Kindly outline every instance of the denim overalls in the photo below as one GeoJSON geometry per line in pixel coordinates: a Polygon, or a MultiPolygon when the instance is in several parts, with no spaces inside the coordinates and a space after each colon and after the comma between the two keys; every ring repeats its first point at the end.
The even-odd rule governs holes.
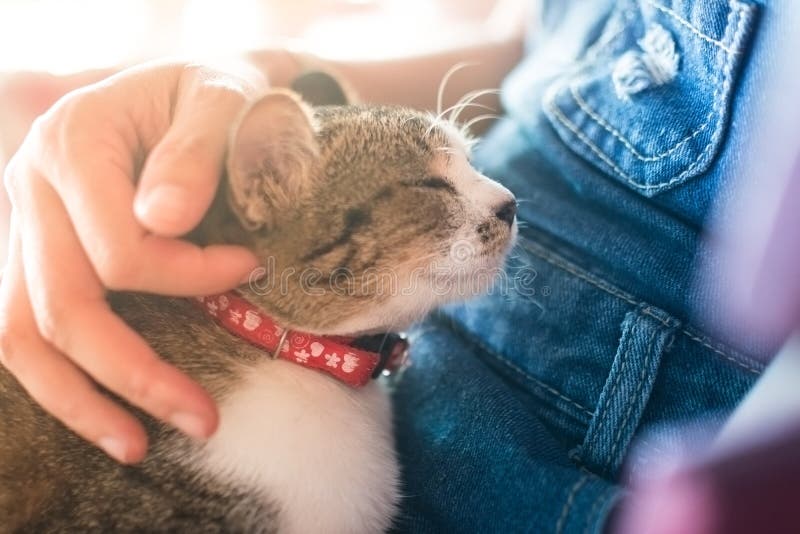
{"type": "Polygon", "coordinates": [[[395,390],[395,423],[404,476],[403,512],[396,525],[399,532],[599,533],[624,491],[623,476],[671,452],[684,437],[675,425],[702,418],[704,429],[718,427],[762,372],[755,357],[771,348],[748,346],[734,348],[714,336],[694,311],[712,296],[695,284],[695,266],[702,261],[701,230],[745,153],[765,70],[780,44],[780,2],[749,2],[737,0],[546,0],[528,43],[529,55],[505,81],[503,97],[507,115],[481,143],[473,162],[486,174],[503,182],[519,197],[520,239],[507,268],[506,287],[474,302],[445,309],[412,332],[412,365],[395,390]]]}

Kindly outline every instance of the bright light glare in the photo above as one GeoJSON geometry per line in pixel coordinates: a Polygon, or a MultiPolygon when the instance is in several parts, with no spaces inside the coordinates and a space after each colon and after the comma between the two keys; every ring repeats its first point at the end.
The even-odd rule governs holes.
{"type": "Polygon", "coordinates": [[[377,12],[347,15],[331,19],[323,19],[312,24],[303,35],[303,44],[309,49],[329,58],[353,58],[373,60],[407,55],[414,52],[427,52],[451,45],[463,36],[464,27],[454,21],[444,20],[440,4],[427,0],[385,0],[377,6],[377,12]]]}
{"type": "Polygon", "coordinates": [[[76,0],[0,0],[0,70],[42,70],[58,73],[67,73],[84,69],[108,66],[166,55],[177,55],[203,57],[239,52],[263,45],[268,37],[270,17],[260,0],[76,0]]]}
{"type": "Polygon", "coordinates": [[[261,0],[237,0],[233,1],[205,0],[192,0],[187,3],[183,11],[180,29],[180,40],[177,46],[177,53],[181,55],[193,55],[202,57],[234,53],[257,48],[264,43],[269,32],[270,14],[261,0]]]}
{"type": "Polygon", "coordinates": [[[304,48],[328,57],[363,59],[376,59],[434,50],[475,35],[476,24],[464,24],[444,15],[440,2],[425,0],[187,0],[0,0],[0,72],[11,70],[41,70],[56,73],[68,73],[90,68],[107,67],[169,55],[197,58],[226,55],[283,43],[290,37],[304,48]]]}
{"type": "Polygon", "coordinates": [[[0,5],[2,12],[0,19],[0,69],[48,70],[59,74],[89,67],[115,64],[122,58],[128,59],[148,50],[140,44],[154,37],[146,32],[149,11],[147,2],[119,2],[103,0],[83,0],[73,1],[41,0],[37,1],[5,0],[0,5]]]}

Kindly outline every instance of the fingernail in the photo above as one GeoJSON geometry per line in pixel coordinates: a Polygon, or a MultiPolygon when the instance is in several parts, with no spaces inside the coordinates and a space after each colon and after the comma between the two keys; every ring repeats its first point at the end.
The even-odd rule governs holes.
{"type": "Polygon", "coordinates": [[[207,426],[204,420],[197,415],[185,412],[176,412],[170,418],[170,423],[188,435],[199,439],[203,439],[207,437],[207,426]]]}
{"type": "Polygon", "coordinates": [[[187,191],[179,186],[167,183],[155,186],[151,191],[137,196],[134,207],[137,217],[150,223],[170,225],[183,222],[188,198],[187,191]]]}
{"type": "Polygon", "coordinates": [[[128,449],[124,441],[113,437],[107,437],[99,439],[99,446],[110,456],[120,462],[127,462],[127,451],[128,449]]]}

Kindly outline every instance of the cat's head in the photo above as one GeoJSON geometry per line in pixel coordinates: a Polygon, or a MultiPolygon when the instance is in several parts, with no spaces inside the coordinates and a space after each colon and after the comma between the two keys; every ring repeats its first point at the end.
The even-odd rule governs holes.
{"type": "Polygon", "coordinates": [[[262,277],[240,288],[248,298],[289,327],[322,334],[354,334],[401,328],[443,302],[462,300],[486,290],[501,267],[516,234],[516,200],[508,190],[476,171],[469,163],[467,144],[456,128],[425,113],[403,108],[344,105],[311,108],[290,91],[273,91],[251,105],[233,131],[228,158],[227,202],[249,238],[245,241],[263,262],[262,277]]]}

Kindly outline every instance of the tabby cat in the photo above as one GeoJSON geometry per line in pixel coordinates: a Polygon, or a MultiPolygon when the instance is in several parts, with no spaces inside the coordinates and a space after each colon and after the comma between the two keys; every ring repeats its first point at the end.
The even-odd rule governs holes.
{"type": "MultiPolygon", "coordinates": [[[[111,306],[165,358],[201,383],[219,403],[221,422],[217,433],[205,442],[195,441],[138,411],[151,437],[151,452],[139,466],[120,466],[43,412],[4,369],[0,368],[0,528],[4,532],[206,532],[375,533],[389,529],[401,494],[393,441],[389,398],[380,380],[355,388],[327,374],[278,357],[228,331],[195,300],[129,293],[109,294],[111,306]]],[[[451,123],[405,108],[343,105],[311,107],[290,91],[274,90],[252,103],[232,129],[226,176],[209,213],[190,238],[200,244],[235,243],[250,247],[264,263],[263,276],[239,287],[237,293],[283,328],[313,336],[367,336],[403,328],[437,305],[484,291],[493,272],[499,269],[516,234],[515,201],[510,192],[471,168],[466,141],[451,123]]]]}

